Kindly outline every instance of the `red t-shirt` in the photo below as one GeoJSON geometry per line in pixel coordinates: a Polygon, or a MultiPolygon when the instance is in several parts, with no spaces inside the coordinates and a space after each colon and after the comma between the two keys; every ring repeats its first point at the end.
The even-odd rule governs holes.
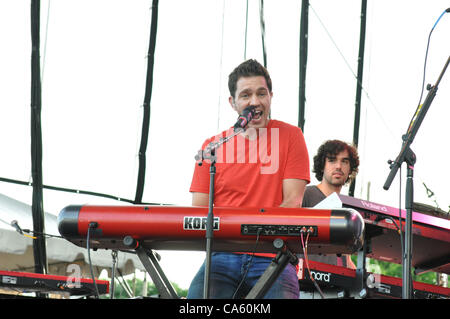
{"type": "MultiPolygon", "coordinates": [[[[214,207],[279,207],[283,200],[282,191],[282,179],[301,179],[310,182],[309,163],[309,158],[303,134],[300,128],[277,120],[270,120],[266,128],[258,130],[258,138],[252,141],[240,135],[235,136],[220,147],[216,152],[217,159],[216,164],[215,184],[214,207]]],[[[210,161],[206,159],[201,167],[196,164],[191,185],[190,192],[209,193],[210,173],[209,175],[210,161]]],[[[202,146],[203,151],[210,142],[216,142],[220,139],[232,135],[233,127],[205,141],[202,146]]],[[[256,253],[257,256],[274,257],[274,254],[256,253]]]]}
{"type": "MultiPolygon", "coordinates": [[[[218,207],[279,207],[283,200],[282,191],[282,179],[301,179],[310,182],[309,158],[303,134],[300,128],[277,120],[270,120],[266,128],[258,130],[259,134],[257,139],[250,140],[241,135],[237,135],[221,146],[216,152],[217,159],[216,167],[214,205],[218,207]]],[[[196,164],[191,185],[190,192],[209,193],[210,174],[209,173],[210,161],[206,159],[201,167],[196,164]]],[[[203,150],[211,142],[217,142],[219,138],[231,135],[233,127],[205,141],[202,147],[203,150]]]]}

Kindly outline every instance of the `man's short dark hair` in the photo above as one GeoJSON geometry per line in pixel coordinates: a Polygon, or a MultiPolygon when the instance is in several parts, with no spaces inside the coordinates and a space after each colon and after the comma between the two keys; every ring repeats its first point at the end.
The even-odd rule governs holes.
{"type": "Polygon", "coordinates": [[[338,140],[328,140],[322,144],[319,148],[317,153],[313,159],[313,171],[318,181],[322,181],[324,172],[325,162],[327,157],[336,157],[341,151],[347,150],[349,155],[350,169],[349,177],[346,182],[347,183],[354,179],[358,172],[359,162],[359,158],[357,150],[354,146],[342,141],[338,140]]]}
{"type": "Polygon", "coordinates": [[[237,87],[237,82],[241,77],[245,77],[262,76],[265,78],[267,86],[270,92],[272,92],[272,82],[269,74],[266,68],[262,65],[255,59],[249,59],[238,66],[230,73],[228,81],[228,86],[230,93],[231,97],[235,98],[235,95],[237,87]]]}

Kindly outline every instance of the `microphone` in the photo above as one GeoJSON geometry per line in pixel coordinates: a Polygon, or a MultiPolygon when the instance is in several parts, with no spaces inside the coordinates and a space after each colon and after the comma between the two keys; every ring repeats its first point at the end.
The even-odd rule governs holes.
{"type": "Polygon", "coordinates": [[[18,224],[17,220],[12,220],[14,221],[11,221],[10,225],[14,227],[18,233],[23,234],[23,232],[21,228],[18,224]]]}
{"type": "Polygon", "coordinates": [[[240,129],[245,129],[245,128],[255,115],[255,111],[256,107],[254,106],[249,106],[243,110],[242,115],[239,116],[237,121],[234,126],[234,132],[236,132],[240,129]]]}

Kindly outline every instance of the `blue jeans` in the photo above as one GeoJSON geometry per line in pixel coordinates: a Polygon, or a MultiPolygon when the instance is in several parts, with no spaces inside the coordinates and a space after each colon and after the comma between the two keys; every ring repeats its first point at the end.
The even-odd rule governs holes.
{"type": "MultiPolygon", "coordinates": [[[[229,299],[233,298],[238,299],[244,298],[249,292],[270,264],[272,259],[267,257],[252,256],[249,254],[240,254],[215,252],[211,254],[211,266],[209,282],[209,297],[219,299],[229,299]],[[236,290],[241,282],[248,267],[250,267],[244,281],[237,292],[236,290]]],[[[264,299],[298,299],[299,295],[299,288],[296,267],[289,263],[265,295],[264,299]]],[[[189,288],[187,298],[194,299],[200,299],[204,297],[204,282],[205,264],[204,262],[192,281],[189,288]]]]}

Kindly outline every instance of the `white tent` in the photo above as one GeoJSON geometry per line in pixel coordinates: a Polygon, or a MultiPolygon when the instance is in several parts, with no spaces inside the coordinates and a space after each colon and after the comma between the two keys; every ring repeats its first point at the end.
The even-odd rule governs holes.
{"type": "MultiPolygon", "coordinates": [[[[32,243],[33,239],[29,237],[33,235],[26,232],[21,234],[10,224],[15,220],[22,230],[32,229],[32,219],[30,206],[1,194],[0,195],[0,270],[34,272],[34,260],[32,243]]],[[[54,237],[49,237],[46,241],[48,264],[48,273],[55,275],[73,276],[77,270],[85,278],[90,278],[90,273],[88,253],[87,249],[77,246],[62,238],[54,237]]],[[[111,251],[107,250],[91,251],[91,260],[95,276],[98,276],[101,271],[105,269],[110,273],[112,265],[112,258],[111,251]]],[[[117,258],[117,267],[124,275],[134,273],[135,268],[143,270],[144,269],[138,257],[133,254],[119,252],[117,258]]],[[[59,236],[57,225],[56,215],[46,213],[45,218],[45,233],[51,235],[59,236]]]]}

